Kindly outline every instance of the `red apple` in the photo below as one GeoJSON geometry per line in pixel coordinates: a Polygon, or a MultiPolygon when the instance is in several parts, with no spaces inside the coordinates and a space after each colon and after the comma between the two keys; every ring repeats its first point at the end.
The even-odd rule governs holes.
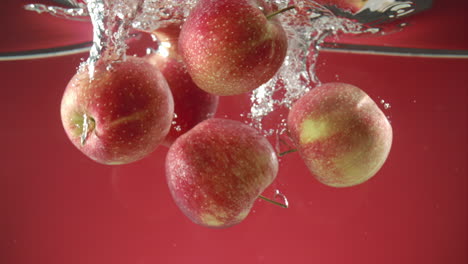
{"type": "MultiPolygon", "coordinates": [[[[369,0],[316,0],[316,2],[325,6],[334,6],[343,10],[347,10],[353,13],[355,13],[362,9],[369,0]]],[[[381,0],[370,0],[373,1],[383,1],[381,0]]]]}
{"type": "Polygon", "coordinates": [[[246,218],[254,202],[264,190],[276,177],[278,169],[278,162],[274,151],[268,140],[251,127],[237,121],[213,118],[203,121],[188,132],[177,139],[169,149],[166,160],[166,174],[169,188],[176,203],[185,215],[194,222],[203,226],[219,228],[228,227],[239,223],[246,218]]]}
{"type": "Polygon", "coordinates": [[[200,0],[191,12],[182,28],[179,43],[179,49],[186,63],[188,71],[196,84],[205,91],[218,95],[234,95],[248,92],[258,87],[272,78],[283,63],[287,49],[287,37],[279,21],[275,16],[267,17],[273,11],[261,0],[200,0]]]}
{"type": "Polygon", "coordinates": [[[93,79],[90,78],[87,70],[79,71],[71,80],[65,90],[61,105],[61,116],[63,125],[68,136],[74,145],[86,155],[97,162],[105,164],[120,164],[129,163],[141,159],[153,151],[163,141],[169,130],[173,116],[173,99],[168,86],[163,76],[157,69],[141,58],[129,57],[124,61],[108,63],[101,62],[96,67],[93,79]]]}
{"type": "Polygon", "coordinates": [[[342,187],[357,185],[374,176],[384,163],[390,151],[392,140],[392,128],[386,117],[374,101],[364,92],[353,85],[341,83],[327,83],[313,89],[297,101],[293,106],[288,116],[288,126],[290,134],[308,168],[319,181],[329,186],[342,187]]]}
{"type": "Polygon", "coordinates": [[[176,116],[174,123],[171,128],[163,143],[164,145],[169,146],[173,143],[176,138],[185,133],[197,124],[205,119],[213,117],[217,109],[219,97],[208,93],[198,88],[191,78],[177,49],[180,30],[180,25],[174,23],[173,25],[160,29],[154,33],[159,41],[159,46],[157,52],[152,54],[147,57],[148,61],[159,69],[167,80],[174,99],[174,112],[176,116]]]}

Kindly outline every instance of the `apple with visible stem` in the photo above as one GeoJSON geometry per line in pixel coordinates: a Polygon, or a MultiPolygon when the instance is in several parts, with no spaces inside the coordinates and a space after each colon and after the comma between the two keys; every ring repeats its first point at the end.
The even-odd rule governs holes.
{"type": "Polygon", "coordinates": [[[245,219],[250,211],[254,202],[260,195],[275,179],[278,171],[278,161],[273,148],[267,139],[251,127],[240,122],[226,119],[212,118],[202,122],[188,132],[177,139],[169,149],[166,159],[166,176],[170,191],[177,205],[186,216],[194,222],[200,225],[216,228],[225,228],[239,223],[245,219]]]}
{"type": "MultiPolygon", "coordinates": [[[[179,41],[179,49],[185,61],[188,70],[194,82],[202,89],[210,93],[218,95],[234,95],[249,92],[271,79],[276,73],[282,64],[286,55],[287,47],[287,36],[282,26],[276,16],[279,12],[275,12],[261,0],[200,0],[191,12],[181,30],[179,41]]],[[[282,10],[287,10],[293,7],[282,10]]]]}
{"type": "Polygon", "coordinates": [[[66,87],[61,104],[61,119],[67,135],[74,145],[88,157],[102,164],[123,164],[132,162],[143,158],[150,153],[163,141],[169,130],[173,116],[173,99],[169,88],[163,76],[158,70],[143,59],[128,56],[126,60],[109,62],[105,61],[98,61],[92,80],[87,67],[77,72],[66,87]]]}
{"type": "Polygon", "coordinates": [[[352,85],[343,83],[327,83],[314,88],[294,103],[289,113],[287,122],[290,135],[298,148],[300,155],[311,172],[318,180],[326,185],[336,187],[344,187],[356,185],[364,182],[373,177],[385,162],[391,148],[392,140],[392,128],[387,118],[374,101],[362,90],[352,85]]]}
{"type": "Polygon", "coordinates": [[[174,110],[175,116],[173,124],[163,143],[166,146],[170,146],[176,138],[185,133],[203,120],[213,117],[217,109],[219,97],[215,95],[207,93],[196,86],[186,69],[185,65],[177,49],[180,30],[180,24],[173,24],[160,29],[153,33],[157,38],[159,43],[158,50],[146,57],[150,63],[156,66],[162,73],[167,81],[172,93],[174,100],[174,110]]]}

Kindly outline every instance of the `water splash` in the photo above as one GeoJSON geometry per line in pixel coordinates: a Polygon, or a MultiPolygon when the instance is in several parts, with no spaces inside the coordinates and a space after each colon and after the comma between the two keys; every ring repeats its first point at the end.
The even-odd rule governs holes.
{"type": "MultiPolygon", "coordinates": [[[[311,89],[320,84],[320,80],[316,74],[316,68],[321,45],[324,41],[332,38],[336,39],[343,34],[379,33],[379,29],[366,26],[349,17],[337,16],[337,11],[311,0],[265,0],[276,10],[295,5],[295,9],[282,13],[277,16],[281,21],[288,35],[289,48],[283,65],[272,79],[255,90],[251,94],[251,108],[247,115],[248,123],[262,132],[266,135],[282,134],[286,131],[284,117],[274,120],[268,116],[275,116],[274,112],[285,112],[289,110],[293,103],[311,89]]],[[[136,30],[150,33],[160,28],[170,24],[183,22],[198,0],[122,0],[118,1],[106,0],[87,0],[85,4],[76,3],[72,8],[50,7],[35,4],[27,6],[27,10],[33,10],[71,19],[75,18],[82,19],[86,18],[93,23],[93,44],[88,60],[82,65],[81,69],[88,69],[92,78],[96,64],[103,58],[109,61],[124,60],[127,48],[126,41],[129,37],[131,30],[136,30]]],[[[403,12],[397,10],[409,10],[407,1],[386,8],[373,6],[365,7],[370,10],[393,13],[403,12]]],[[[155,51],[148,49],[150,53],[155,51]]]]}
{"type": "Polygon", "coordinates": [[[145,0],[122,0],[118,1],[106,0],[88,0],[87,3],[88,12],[93,26],[93,44],[91,48],[88,60],[80,68],[82,69],[87,68],[91,80],[94,75],[96,64],[100,61],[104,61],[108,62],[125,60],[127,46],[126,42],[130,37],[131,24],[135,20],[136,16],[142,12],[143,4],[145,0]]]}
{"type": "Polygon", "coordinates": [[[187,0],[183,1],[175,0],[145,0],[142,6],[142,11],[137,15],[132,23],[132,27],[138,30],[146,32],[153,32],[159,28],[167,26],[171,24],[179,23],[183,22],[197,2],[197,0],[187,0]]]}
{"type": "Polygon", "coordinates": [[[251,121],[251,125],[269,136],[278,131],[284,132],[284,122],[273,122],[275,127],[266,127],[265,124],[270,122],[264,122],[265,117],[276,111],[286,111],[291,108],[293,103],[321,82],[316,74],[316,68],[321,44],[328,38],[333,37],[337,38],[342,34],[378,33],[380,29],[367,27],[351,19],[337,16],[330,10],[314,1],[286,0],[273,0],[269,2],[281,8],[288,5],[295,5],[295,9],[278,15],[288,35],[289,45],[287,55],[283,64],[276,75],[269,81],[252,92],[251,99],[251,108],[248,116],[251,121]]]}

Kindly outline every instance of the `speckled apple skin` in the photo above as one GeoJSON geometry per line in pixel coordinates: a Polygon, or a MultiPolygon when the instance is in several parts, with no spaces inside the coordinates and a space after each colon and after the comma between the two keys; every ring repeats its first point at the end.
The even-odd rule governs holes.
{"type": "Polygon", "coordinates": [[[106,70],[108,63],[101,63],[97,66],[93,80],[91,82],[87,70],[79,71],[70,81],[65,90],[61,104],[61,117],[64,128],[69,138],[76,147],[91,159],[103,164],[123,164],[132,162],[143,158],[152,152],[163,141],[169,130],[173,116],[173,99],[169,88],[162,74],[142,58],[128,57],[124,62],[113,62],[110,70],[106,70]],[[89,132],[84,144],[80,141],[84,114],[95,120],[95,128],[89,132]]]}
{"type": "Polygon", "coordinates": [[[185,215],[197,224],[214,228],[223,228],[232,226],[239,223],[246,218],[254,202],[267,186],[273,182],[278,172],[278,163],[275,152],[266,138],[261,135],[254,129],[240,122],[231,120],[214,118],[203,121],[187,133],[178,138],[170,148],[167,155],[166,164],[166,173],[168,185],[175,202],[185,215]]]}
{"type": "Polygon", "coordinates": [[[390,151],[392,142],[392,128],[387,118],[374,101],[364,92],[353,85],[341,83],[327,83],[313,89],[297,101],[293,106],[288,116],[288,129],[293,140],[298,148],[300,155],[311,172],[318,180],[326,185],[336,187],[347,187],[362,183],[373,177],[385,162],[390,151]]]}
{"type": "Polygon", "coordinates": [[[343,10],[347,10],[351,12],[351,13],[355,13],[363,8],[368,0],[317,0],[316,2],[323,5],[330,5],[335,6],[343,10]]]}
{"type": "Polygon", "coordinates": [[[165,50],[165,52],[157,52],[146,57],[150,63],[156,66],[163,74],[171,90],[174,100],[174,112],[176,116],[170,130],[162,144],[168,147],[181,135],[185,133],[202,121],[213,117],[218,107],[219,97],[201,90],[192,80],[177,49],[178,39],[180,32],[180,25],[175,24],[161,29],[154,33],[162,44],[170,44],[159,48],[165,50]]]}
{"type": "Polygon", "coordinates": [[[186,63],[188,71],[197,85],[205,91],[218,95],[234,95],[249,92],[271,79],[283,63],[287,49],[287,36],[278,19],[274,17],[267,19],[266,15],[272,12],[262,0],[200,0],[188,17],[182,28],[179,44],[179,49],[186,63]]]}

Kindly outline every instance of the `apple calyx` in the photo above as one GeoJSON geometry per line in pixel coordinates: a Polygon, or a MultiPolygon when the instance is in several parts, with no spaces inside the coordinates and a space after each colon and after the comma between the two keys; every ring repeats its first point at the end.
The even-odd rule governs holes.
{"type": "MultiPolygon", "coordinates": [[[[273,204],[279,206],[283,208],[288,208],[289,206],[289,202],[288,204],[287,198],[286,200],[284,196],[283,198],[285,202],[284,203],[280,203],[264,196],[262,195],[260,195],[257,197],[263,200],[273,204]]],[[[277,194],[278,196],[278,193],[277,194]]]]}
{"type": "Polygon", "coordinates": [[[289,6],[280,10],[274,12],[267,15],[266,16],[267,19],[269,19],[277,15],[287,11],[295,8],[295,6],[293,5],[291,6],[289,6]]]}
{"type": "Polygon", "coordinates": [[[90,133],[94,130],[95,126],[95,121],[92,117],[88,116],[85,112],[85,114],[83,114],[82,131],[81,133],[80,140],[82,146],[85,144],[88,137],[90,133]]]}

